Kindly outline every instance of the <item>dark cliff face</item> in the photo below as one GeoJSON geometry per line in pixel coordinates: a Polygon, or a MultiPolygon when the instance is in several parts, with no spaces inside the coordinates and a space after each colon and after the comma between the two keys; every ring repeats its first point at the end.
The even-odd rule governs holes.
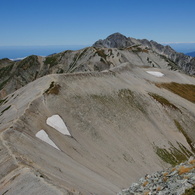
{"type": "Polygon", "coordinates": [[[145,39],[139,40],[141,39],[128,38],[123,35],[119,33],[115,33],[103,40],[100,40],[94,43],[93,47],[108,48],[113,48],[111,47],[120,48],[124,48],[137,44],[139,44],[149,48],[158,53],[167,57],[172,61],[178,65],[178,67],[179,67],[188,74],[193,75],[195,75],[195,63],[193,58],[182,53],[179,53],[174,50],[169,46],[164,46],[154,41],[153,40],[149,41],[145,39]]]}

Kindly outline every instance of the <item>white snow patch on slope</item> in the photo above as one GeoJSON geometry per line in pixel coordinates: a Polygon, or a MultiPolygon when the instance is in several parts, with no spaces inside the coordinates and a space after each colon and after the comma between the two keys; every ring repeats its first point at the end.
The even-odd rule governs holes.
{"type": "Polygon", "coordinates": [[[61,133],[65,135],[71,136],[71,135],[66,126],[64,122],[60,116],[58,115],[54,115],[50,117],[48,117],[48,119],[46,121],[47,125],[51,126],[52,127],[61,133]]]}
{"type": "Polygon", "coordinates": [[[146,71],[147,73],[157,77],[161,77],[165,75],[164,74],[160,72],[154,71],[146,71]]]}
{"type": "Polygon", "coordinates": [[[40,130],[40,131],[36,133],[36,137],[47,143],[57,149],[60,150],[55,144],[49,137],[47,133],[43,130],[40,130]]]}

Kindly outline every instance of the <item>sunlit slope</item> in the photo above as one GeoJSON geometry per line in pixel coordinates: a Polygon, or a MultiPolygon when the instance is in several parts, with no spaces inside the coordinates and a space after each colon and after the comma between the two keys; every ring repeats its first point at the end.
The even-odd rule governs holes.
{"type": "MultiPolygon", "coordinates": [[[[75,195],[79,192],[86,194],[114,194],[144,175],[176,164],[185,160],[193,154],[195,137],[194,127],[195,123],[195,112],[194,103],[179,95],[157,85],[173,82],[183,84],[195,85],[195,79],[186,75],[164,69],[144,68],[132,67],[128,63],[104,73],[81,73],[70,75],[65,74],[42,77],[11,94],[2,101],[0,107],[1,141],[4,158],[0,159],[0,164],[6,164],[6,169],[0,169],[1,183],[0,192],[4,193],[7,189],[7,194],[14,194],[14,189],[21,190],[21,194],[25,194],[26,188],[31,195],[35,189],[40,194],[59,194],[71,192],[75,195]],[[65,134],[48,124],[47,119],[57,114],[64,123],[69,134],[65,134]],[[36,135],[41,130],[45,131],[51,141],[56,144],[57,148],[40,139],[36,135]],[[18,181],[26,178],[31,178],[29,184],[21,185],[16,185],[18,181]],[[8,177],[14,178],[9,183],[5,182],[8,177]],[[43,183],[36,185],[37,180],[43,183]],[[157,72],[151,75],[153,71],[157,72]]],[[[56,122],[57,127],[60,122],[56,122]]]]}
{"type": "Polygon", "coordinates": [[[39,78],[49,74],[73,73],[78,72],[91,72],[95,71],[98,72],[110,69],[111,68],[119,66],[123,63],[128,62],[134,65],[140,66],[144,66],[155,67],[176,70],[180,68],[166,57],[161,55],[146,47],[138,45],[123,49],[111,48],[100,48],[90,47],[75,51],[68,50],[63,52],[46,57],[36,56],[30,56],[18,62],[14,62],[7,60],[0,60],[0,98],[4,98],[4,97],[29,83],[39,78]]]}

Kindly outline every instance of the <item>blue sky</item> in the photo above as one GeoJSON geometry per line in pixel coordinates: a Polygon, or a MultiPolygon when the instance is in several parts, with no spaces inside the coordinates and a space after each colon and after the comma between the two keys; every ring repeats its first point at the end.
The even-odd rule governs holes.
{"type": "Polygon", "coordinates": [[[39,45],[88,45],[93,44],[96,40],[105,38],[109,35],[115,32],[119,32],[128,37],[143,38],[160,42],[195,42],[195,15],[194,11],[195,5],[195,0],[0,0],[0,46],[39,45]]]}

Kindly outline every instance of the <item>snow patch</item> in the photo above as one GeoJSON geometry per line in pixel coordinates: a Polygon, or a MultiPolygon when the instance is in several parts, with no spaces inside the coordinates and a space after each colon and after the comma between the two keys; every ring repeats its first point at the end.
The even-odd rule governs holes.
{"type": "Polygon", "coordinates": [[[49,137],[47,133],[43,130],[40,130],[40,131],[36,133],[36,137],[40,139],[50,145],[59,150],[60,150],[55,144],[49,137]]]}
{"type": "Polygon", "coordinates": [[[163,73],[155,71],[146,71],[147,73],[157,77],[163,77],[165,75],[163,73]]]}
{"type": "Polygon", "coordinates": [[[58,115],[54,115],[52,116],[47,118],[46,122],[47,124],[48,125],[52,127],[61,133],[65,135],[71,136],[71,135],[66,126],[64,122],[60,116],[58,115]]]}

